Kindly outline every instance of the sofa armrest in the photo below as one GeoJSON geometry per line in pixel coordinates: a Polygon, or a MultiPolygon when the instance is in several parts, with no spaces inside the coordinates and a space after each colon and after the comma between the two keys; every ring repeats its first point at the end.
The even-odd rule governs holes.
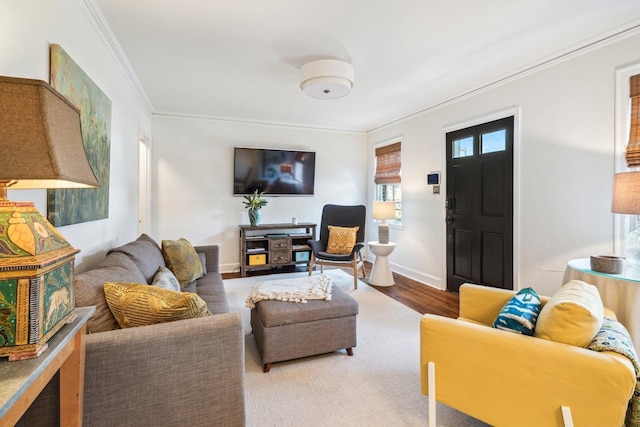
{"type": "MultiPolygon", "coordinates": [[[[84,401],[84,425],[99,426],[131,425],[155,427],[161,425],[210,425],[242,426],[246,423],[244,385],[244,332],[239,312],[133,328],[88,334],[86,338],[84,401]]],[[[59,382],[56,374],[17,425],[30,427],[57,425],[59,417],[59,382]]]]}
{"type": "Polygon", "coordinates": [[[205,246],[194,246],[196,252],[205,254],[206,264],[206,272],[219,272],[219,245],[207,245],[205,246]]]}
{"type": "Polygon", "coordinates": [[[487,325],[491,325],[509,299],[516,293],[514,291],[495,288],[468,283],[465,283],[460,286],[459,293],[459,317],[467,319],[487,325]]]}
{"type": "Polygon", "coordinates": [[[244,376],[244,333],[239,312],[213,316],[87,335],[85,390],[85,420],[87,425],[125,425],[135,419],[141,425],[201,425],[205,419],[220,425],[245,425],[244,376]]]}
{"type": "Polygon", "coordinates": [[[432,360],[435,364],[436,400],[493,425],[516,425],[528,425],[563,426],[560,407],[564,405],[571,408],[575,425],[622,425],[627,405],[635,384],[635,375],[630,361],[621,355],[609,352],[598,352],[541,339],[504,331],[460,320],[425,314],[421,321],[421,386],[423,394],[427,394],[428,375],[427,364],[432,360]]]}

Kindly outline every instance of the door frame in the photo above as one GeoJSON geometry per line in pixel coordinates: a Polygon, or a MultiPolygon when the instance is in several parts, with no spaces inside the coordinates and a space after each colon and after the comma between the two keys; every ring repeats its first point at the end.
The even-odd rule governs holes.
{"type": "MultiPolygon", "coordinates": [[[[513,142],[513,289],[518,292],[521,288],[520,281],[520,273],[519,269],[521,248],[520,240],[521,228],[520,186],[521,182],[521,152],[520,148],[521,140],[521,109],[518,105],[471,119],[466,121],[444,126],[442,130],[442,164],[447,165],[446,134],[455,131],[512,116],[514,117],[513,142]]],[[[442,226],[442,233],[441,237],[443,266],[442,273],[442,289],[447,290],[447,237],[445,196],[442,200],[441,222],[442,226]]],[[[447,187],[446,167],[442,167],[442,187],[441,194],[447,194],[447,187]]]]}
{"type": "Polygon", "coordinates": [[[150,213],[151,169],[151,140],[143,131],[139,131],[138,146],[139,155],[138,174],[138,235],[150,232],[150,213]]]}

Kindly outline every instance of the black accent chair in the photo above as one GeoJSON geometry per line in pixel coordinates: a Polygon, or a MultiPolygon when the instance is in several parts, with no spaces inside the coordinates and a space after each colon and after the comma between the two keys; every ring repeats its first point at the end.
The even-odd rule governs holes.
{"type": "Polygon", "coordinates": [[[321,273],[324,265],[353,268],[354,288],[357,289],[358,279],[358,270],[362,267],[363,278],[366,277],[364,262],[360,251],[365,246],[364,242],[366,219],[366,209],[365,205],[347,206],[329,204],[324,206],[322,214],[320,232],[320,240],[309,240],[308,243],[312,250],[312,254],[309,265],[309,275],[311,275],[315,265],[317,264],[321,266],[321,273]],[[350,254],[331,254],[326,252],[329,238],[328,225],[344,227],[359,227],[357,234],[356,243],[350,254]]]}

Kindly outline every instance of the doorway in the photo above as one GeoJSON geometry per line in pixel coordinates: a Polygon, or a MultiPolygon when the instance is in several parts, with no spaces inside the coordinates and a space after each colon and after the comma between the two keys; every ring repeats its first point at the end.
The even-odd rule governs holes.
{"type": "Polygon", "coordinates": [[[454,131],[446,134],[446,223],[447,290],[457,292],[461,284],[468,282],[504,289],[513,289],[513,148],[514,116],[454,131]]]}
{"type": "Polygon", "coordinates": [[[139,132],[139,180],[138,199],[139,203],[138,210],[138,235],[145,233],[149,233],[149,201],[150,167],[150,142],[148,138],[143,132],[139,132]]]}

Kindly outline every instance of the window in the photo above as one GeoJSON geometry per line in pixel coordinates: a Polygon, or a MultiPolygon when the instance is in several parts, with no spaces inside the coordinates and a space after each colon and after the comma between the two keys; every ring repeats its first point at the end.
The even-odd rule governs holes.
{"type": "Polygon", "coordinates": [[[502,129],[495,131],[481,134],[481,153],[485,154],[494,152],[503,151],[506,149],[506,135],[507,137],[506,129],[502,129]]]}
{"type": "Polygon", "coordinates": [[[473,156],[474,152],[473,148],[474,144],[473,136],[463,138],[454,140],[453,145],[453,157],[458,158],[470,156],[473,156]]]}
{"type": "Polygon", "coordinates": [[[402,220],[401,175],[401,142],[391,144],[379,147],[375,151],[375,172],[374,181],[376,185],[375,196],[375,201],[392,201],[396,203],[396,216],[394,221],[388,221],[392,223],[400,224],[402,220]]]}
{"type": "Polygon", "coordinates": [[[640,74],[630,77],[630,122],[629,140],[626,152],[626,158],[628,167],[640,166],[640,74]]]}

